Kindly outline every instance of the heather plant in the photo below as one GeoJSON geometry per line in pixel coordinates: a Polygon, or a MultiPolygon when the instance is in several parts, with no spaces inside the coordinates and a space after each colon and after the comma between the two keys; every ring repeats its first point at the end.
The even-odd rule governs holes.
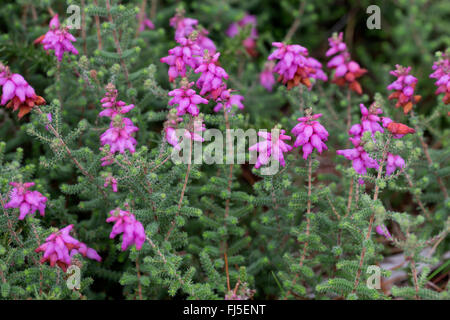
{"type": "Polygon", "coordinates": [[[383,17],[381,30],[368,30],[366,25],[368,1],[352,1],[348,9],[337,1],[231,1],[79,0],[5,1],[0,12],[0,205],[0,296],[4,299],[363,299],[449,299],[450,201],[448,195],[449,155],[450,49],[448,16],[450,7],[447,1],[402,1],[379,3],[383,17]]]}

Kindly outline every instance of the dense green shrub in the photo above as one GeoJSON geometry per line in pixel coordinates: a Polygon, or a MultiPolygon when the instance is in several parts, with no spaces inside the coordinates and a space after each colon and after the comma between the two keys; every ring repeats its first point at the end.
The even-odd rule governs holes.
{"type": "MultiPolygon", "coordinates": [[[[380,1],[381,29],[368,30],[366,9],[374,1],[304,0],[197,1],[113,0],[3,0],[0,12],[0,62],[13,73],[21,74],[45,102],[34,107],[20,119],[12,108],[0,107],[0,283],[0,294],[3,299],[231,299],[257,298],[262,299],[448,299],[450,208],[448,195],[449,155],[449,108],[443,94],[436,95],[435,79],[429,79],[434,61],[445,58],[445,50],[450,47],[450,4],[446,1],[380,1]],[[329,131],[326,152],[314,152],[304,161],[301,146],[284,155],[286,162],[275,175],[265,175],[251,163],[247,153],[245,164],[174,163],[171,159],[173,147],[168,139],[168,128],[177,126],[190,130],[199,118],[208,129],[218,129],[226,138],[228,129],[256,130],[282,128],[289,134],[300,116],[323,113],[320,123],[329,131]],[[197,85],[191,87],[210,103],[199,104],[200,114],[177,116],[168,93],[187,84],[180,76],[170,82],[167,64],[160,61],[176,43],[170,19],[176,15],[199,20],[190,40],[196,42],[206,29],[221,55],[218,63],[228,74],[227,86],[243,97],[244,109],[215,110],[217,97],[201,93],[197,85]],[[271,42],[300,44],[309,50],[309,56],[321,61],[329,81],[314,80],[311,91],[302,84],[289,89],[277,82],[270,93],[260,84],[260,74],[267,66],[268,56],[274,51],[271,42]],[[350,148],[348,129],[361,120],[360,103],[382,109],[383,115],[416,131],[397,140],[390,129],[360,137],[370,157],[380,160],[380,170],[370,169],[366,175],[358,174],[347,160],[335,151],[350,148]],[[120,116],[98,117],[105,93],[118,91],[118,99],[136,106],[126,115],[136,127],[136,148],[108,158],[109,146],[101,146],[100,137],[112,125],[123,120],[120,116]],[[335,70],[326,67],[328,40],[336,32],[342,32],[350,55],[368,72],[359,78],[362,95],[330,81],[335,70]],[[53,233],[73,223],[71,235],[101,255],[101,262],[88,259],[79,248],[69,264],[52,266],[41,260],[44,253],[35,251],[53,233]],[[66,52],[59,62],[53,50],[45,51],[37,39],[48,32],[50,19],[58,12],[61,24],[75,12],[67,13],[69,5],[81,7],[81,30],[68,30],[76,39],[77,54],[66,52]],[[411,73],[419,80],[414,92],[422,97],[406,115],[388,97],[392,92],[385,87],[396,79],[388,73],[398,64],[412,67],[411,73]],[[145,229],[144,243],[140,251],[135,244],[122,251],[122,235],[110,239],[112,224],[105,221],[116,208],[132,213],[145,229]],[[14,196],[12,182],[35,182],[31,188],[47,198],[44,217],[36,213],[19,220],[20,210],[7,205],[14,196]],[[404,255],[401,267],[408,274],[392,287],[387,280],[391,273],[382,262],[399,252],[404,255]],[[247,48],[244,41],[252,38],[252,25],[240,26],[235,37],[225,35],[229,25],[245,18],[248,12],[256,17],[257,36],[247,48]],[[387,177],[384,173],[388,153],[402,156],[406,164],[387,177]],[[382,289],[371,289],[367,284],[373,266],[381,265],[382,289]],[[77,266],[82,278],[78,288],[70,285],[74,270],[69,265],[77,266]],[[155,27],[138,30],[146,12],[155,27]],[[384,236],[372,231],[383,224],[393,236],[384,236]],[[106,156],[112,163],[102,166],[106,156]],[[111,190],[117,181],[118,193],[111,190]]],[[[200,75],[188,66],[187,81],[197,81],[200,75]]]]}

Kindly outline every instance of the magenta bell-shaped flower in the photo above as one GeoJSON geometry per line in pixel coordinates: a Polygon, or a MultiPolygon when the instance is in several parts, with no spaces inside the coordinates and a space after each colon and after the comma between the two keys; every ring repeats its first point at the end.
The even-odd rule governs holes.
{"type": "Polygon", "coordinates": [[[119,207],[114,210],[110,211],[111,217],[107,218],[105,222],[114,222],[114,225],[110,234],[110,238],[112,239],[119,234],[123,234],[122,246],[121,247],[122,251],[124,251],[130,246],[134,244],[136,245],[136,249],[139,250],[143,247],[142,246],[146,239],[145,230],[141,223],[137,221],[134,215],[128,211],[121,210],[119,207]]]}
{"type": "Polygon", "coordinates": [[[319,122],[315,120],[322,116],[322,114],[316,114],[314,115],[309,115],[305,117],[298,118],[299,123],[293,128],[291,132],[297,137],[294,144],[294,148],[302,146],[303,157],[305,161],[315,148],[321,154],[323,150],[327,150],[327,147],[323,141],[327,141],[329,135],[326,129],[319,122]]]}
{"type": "Polygon", "coordinates": [[[36,184],[33,182],[20,183],[16,182],[11,182],[10,185],[14,187],[10,194],[10,201],[5,204],[5,209],[12,208],[19,208],[20,211],[19,220],[23,220],[28,214],[34,214],[38,209],[41,216],[45,216],[45,210],[46,206],[47,198],[43,196],[39,191],[33,191],[27,190],[36,184]]]}

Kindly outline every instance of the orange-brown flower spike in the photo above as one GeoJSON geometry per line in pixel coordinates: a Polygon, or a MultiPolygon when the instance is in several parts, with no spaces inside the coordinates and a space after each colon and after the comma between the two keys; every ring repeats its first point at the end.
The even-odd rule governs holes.
{"type": "Polygon", "coordinates": [[[20,119],[27,114],[30,113],[32,108],[36,105],[45,105],[46,103],[45,99],[40,96],[36,95],[33,97],[28,98],[23,102],[21,102],[19,98],[17,96],[12,99],[6,106],[6,108],[12,108],[13,110],[14,111],[19,110],[18,117],[20,119]]]}
{"type": "Polygon", "coordinates": [[[400,135],[412,134],[416,132],[415,129],[409,127],[403,124],[394,122],[392,122],[387,125],[387,129],[393,134],[402,134],[400,135]]]}
{"type": "Polygon", "coordinates": [[[412,109],[414,104],[418,103],[421,99],[421,95],[414,95],[414,91],[417,83],[417,78],[409,74],[411,67],[406,68],[396,64],[396,70],[390,71],[390,74],[395,76],[398,78],[386,88],[389,90],[396,90],[387,98],[390,100],[397,100],[395,108],[402,107],[405,114],[409,113],[412,109]]]}

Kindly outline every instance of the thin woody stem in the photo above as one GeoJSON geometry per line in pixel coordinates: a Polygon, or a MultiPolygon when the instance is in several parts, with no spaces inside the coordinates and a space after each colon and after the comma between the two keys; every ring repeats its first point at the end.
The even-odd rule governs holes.
{"type": "Polygon", "coordinates": [[[347,132],[350,129],[351,125],[351,92],[349,88],[347,91],[347,124],[347,132]]]}
{"type": "Polygon", "coordinates": [[[143,300],[142,293],[142,288],[140,280],[141,278],[140,267],[139,263],[139,259],[137,257],[135,262],[136,264],[137,275],[138,281],[138,294],[139,300],[143,300]]]}
{"type": "MultiPolygon", "coordinates": [[[[95,15],[95,22],[96,26],[97,34],[98,50],[102,50],[102,41],[101,32],[100,19],[98,15],[95,15]]],[[[95,6],[98,6],[98,0],[93,0],[95,6]]]]}
{"type": "MultiPolygon", "coordinates": [[[[8,215],[7,210],[5,207],[6,203],[5,205],[2,194],[0,194],[0,202],[2,209],[3,212],[7,219],[7,225],[10,233],[13,237],[15,241],[19,246],[19,247],[24,248],[24,244],[23,243],[20,239],[17,234],[14,230],[9,214],[8,215]]],[[[36,265],[40,265],[38,261],[32,256],[31,257],[31,258],[36,265]]]]}
{"type": "Polygon", "coordinates": [[[299,8],[297,12],[297,16],[293,23],[289,29],[283,41],[284,42],[286,42],[290,40],[300,26],[301,24],[301,18],[302,18],[306,2],[306,0],[300,0],[299,8]]]}
{"type": "MultiPolygon", "coordinates": [[[[363,245],[358,268],[355,279],[353,288],[352,293],[356,293],[357,288],[359,284],[361,274],[365,256],[367,249],[367,247],[363,245]]],[[[377,176],[377,182],[381,177],[382,171],[387,158],[388,148],[390,141],[392,137],[391,133],[388,138],[383,151],[381,163],[380,163],[377,176]]],[[[365,241],[369,240],[371,235],[375,215],[374,211],[370,217],[368,231],[365,237],[365,241]]],[[[373,200],[374,201],[378,200],[379,190],[379,186],[380,185],[376,184],[375,189],[373,200]]]]}
{"type": "Polygon", "coordinates": [[[418,281],[417,276],[417,271],[414,259],[411,256],[411,260],[410,263],[413,276],[413,278],[415,289],[416,294],[415,295],[415,299],[418,300],[420,299],[418,295],[419,289],[418,281]]]}
{"type": "Polygon", "coordinates": [[[230,281],[229,272],[228,259],[226,251],[226,248],[224,253],[225,267],[227,283],[227,286],[228,292],[231,291],[230,281]]]}
{"type": "MultiPolygon", "coordinates": [[[[117,32],[115,28],[113,28],[112,31],[114,41],[117,53],[119,56],[120,63],[121,63],[125,78],[129,88],[133,88],[130,80],[129,79],[129,72],[127,67],[123,58],[123,54],[120,43],[119,38],[117,34],[117,32]]],[[[111,24],[114,24],[113,18],[111,13],[111,9],[110,0],[106,0],[106,6],[108,15],[108,19],[111,24]]]]}
{"type": "Polygon", "coordinates": [[[152,0],[151,5],[150,17],[153,21],[155,19],[156,15],[157,8],[158,2],[158,0],[152,0]]]}
{"type": "Polygon", "coordinates": [[[87,50],[86,31],[86,16],[84,8],[85,8],[85,0],[81,0],[81,7],[82,5],[81,11],[82,13],[81,18],[82,26],[81,33],[83,41],[83,49],[84,55],[88,56],[87,55],[87,50]]]}
{"type": "Polygon", "coordinates": [[[141,7],[138,16],[138,26],[136,32],[136,38],[140,33],[140,28],[144,20],[146,8],[147,0],[142,0],[141,7]]]}
{"type": "MultiPolygon", "coordinates": [[[[308,162],[308,192],[307,209],[306,220],[307,224],[306,228],[306,232],[305,234],[307,239],[304,244],[302,255],[300,259],[299,266],[300,267],[302,267],[304,263],[305,257],[306,259],[307,250],[309,243],[308,239],[310,234],[310,218],[309,218],[311,211],[311,204],[312,182],[312,156],[311,156],[308,162]]],[[[299,273],[296,273],[292,281],[292,286],[295,285],[297,280],[299,276],[299,273]]],[[[287,299],[288,295],[292,293],[290,289],[286,294],[284,298],[285,299],[287,299]]]]}
{"type": "Polygon", "coordinates": [[[349,195],[348,197],[347,210],[346,216],[350,213],[351,209],[352,202],[353,192],[354,179],[352,178],[350,182],[349,195]]]}
{"type": "Polygon", "coordinates": [[[188,164],[184,182],[179,200],[177,212],[174,219],[171,223],[171,226],[165,238],[166,242],[168,240],[175,226],[176,220],[180,212],[180,211],[187,186],[190,172],[191,168],[192,156],[192,139],[190,139],[190,144],[189,153],[188,164]]]}
{"type": "MultiPolygon", "coordinates": [[[[224,227],[226,227],[226,220],[229,216],[230,200],[232,184],[233,172],[233,166],[232,162],[229,166],[228,187],[227,185],[228,196],[226,200],[225,208],[225,212],[224,227]]],[[[230,154],[233,148],[231,138],[229,118],[228,117],[228,113],[225,107],[223,108],[226,127],[226,132],[228,145],[227,150],[230,154]]],[[[228,291],[231,291],[230,282],[227,254],[227,250],[228,246],[226,238],[224,241],[224,246],[225,268],[226,272],[227,284],[228,291]]],[[[227,153],[227,161],[231,160],[228,157],[231,155],[227,153]]],[[[234,156],[234,151],[233,154],[234,156]]]]}

